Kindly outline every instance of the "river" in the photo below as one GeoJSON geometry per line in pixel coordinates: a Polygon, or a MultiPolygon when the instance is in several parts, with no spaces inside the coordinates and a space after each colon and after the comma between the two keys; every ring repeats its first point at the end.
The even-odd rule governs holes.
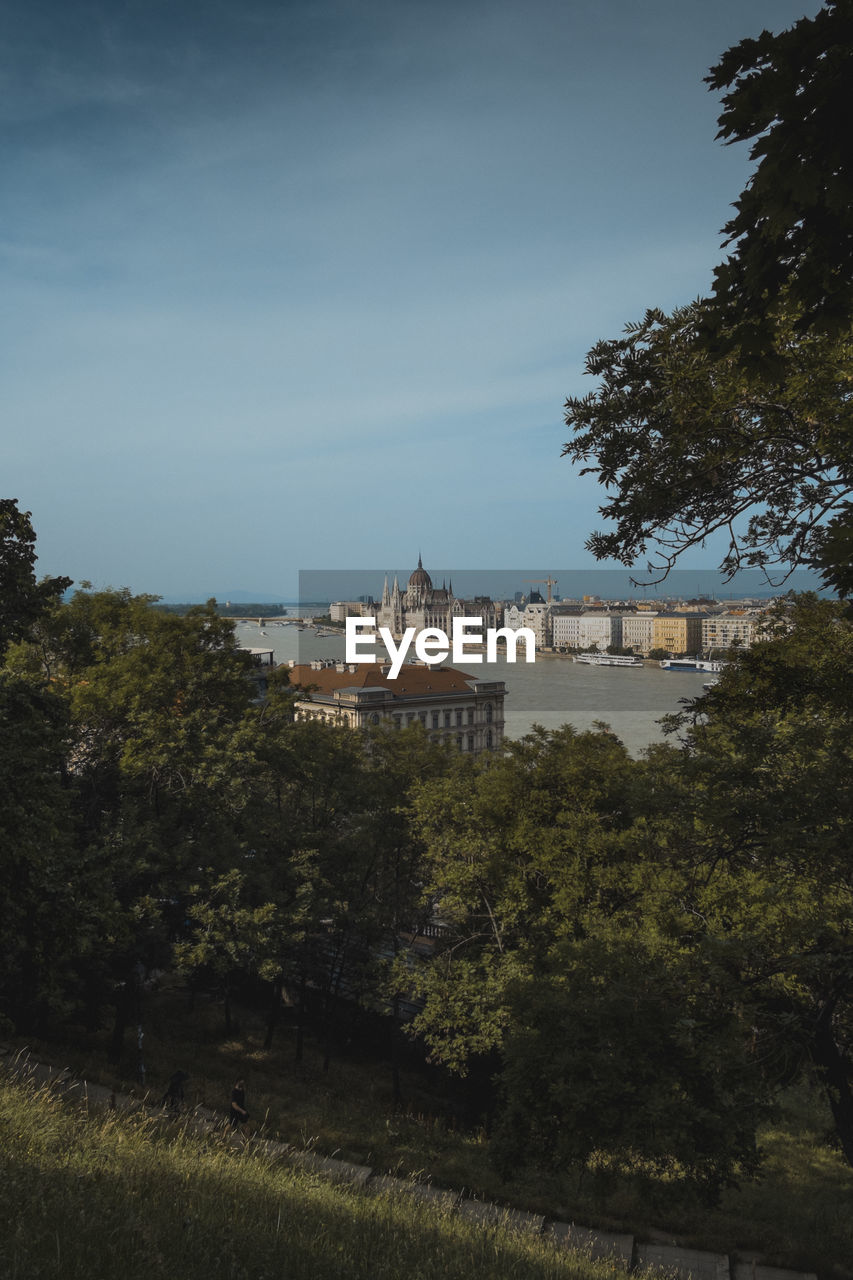
{"type": "MultiPolygon", "coordinates": [[[[568,723],[579,729],[591,728],[597,720],[606,723],[635,755],[652,742],[665,740],[657,721],[666,714],[679,710],[683,699],[696,698],[709,678],[707,674],[666,672],[654,663],[641,668],[597,667],[572,662],[570,656],[538,654],[535,663],[477,663],[470,660],[458,665],[476,678],[503,680],[507,687],[505,718],[507,736],[518,738],[527,733],[535,722],[551,730],[568,723]]],[[[277,663],[293,659],[304,663],[319,657],[344,659],[344,636],[319,637],[314,628],[297,629],[295,625],[240,623],[234,627],[241,647],[272,649],[277,663]]]]}

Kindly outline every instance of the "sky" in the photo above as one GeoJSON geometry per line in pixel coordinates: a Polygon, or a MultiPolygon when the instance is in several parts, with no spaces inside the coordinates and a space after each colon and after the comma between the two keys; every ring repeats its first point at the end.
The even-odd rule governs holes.
{"type": "MultiPolygon", "coordinates": [[[[294,598],[298,571],[423,564],[466,568],[592,566],[583,542],[598,523],[599,487],[561,458],[564,400],[595,387],[583,371],[586,351],[656,305],[668,310],[707,292],[722,251],[720,230],[751,170],[746,149],[715,141],[719,101],[701,79],[727,47],[765,28],[779,30],[818,8],[817,0],[239,0],[10,0],[2,18],[0,153],[4,213],[0,235],[5,421],[0,490],[32,513],[41,572],[178,598],[294,598]]],[[[710,550],[688,564],[710,568],[710,550]]]]}

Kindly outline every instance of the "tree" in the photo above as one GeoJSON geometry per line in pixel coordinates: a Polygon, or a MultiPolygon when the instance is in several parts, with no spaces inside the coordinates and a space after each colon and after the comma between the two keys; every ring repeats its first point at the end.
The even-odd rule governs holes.
{"type": "Polygon", "coordinates": [[[110,898],[107,884],[88,860],[79,858],[75,840],[75,814],[67,777],[68,711],[65,700],[42,673],[28,674],[15,671],[5,662],[9,647],[30,637],[71,581],[62,577],[35,581],[35,536],[28,513],[21,513],[14,499],[0,500],[0,796],[0,878],[6,889],[0,920],[0,1012],[21,1029],[33,1029],[58,1010],[66,1013],[73,1002],[73,976],[76,963],[95,948],[101,918],[108,918],[110,898]]]}
{"type": "Polygon", "coordinates": [[[813,19],[804,19],[778,36],[766,32],[727,51],[706,79],[714,90],[726,89],[718,134],[729,142],[753,139],[752,157],[758,164],[724,232],[734,251],[716,271],[714,295],[666,315],[653,308],[619,340],[599,342],[589,353],[585,370],[602,378],[598,392],[566,401],[566,422],[575,433],[563,453],[597,476],[609,495],[600,512],[616,525],[615,532],[595,533],[586,544],[598,558],[612,557],[629,566],[653,548],[648,570],[659,582],[682,554],[721,530],[729,539],[721,567],[729,577],[742,565],[781,570],[783,578],[798,564],[818,569],[827,585],[843,594],[853,593],[853,431],[851,427],[851,328],[853,321],[853,114],[849,85],[853,62],[853,11],[849,0],[830,0],[813,19]]]}
{"type": "Polygon", "coordinates": [[[178,970],[195,975],[200,972],[214,976],[221,983],[226,1033],[230,1035],[233,1030],[231,1011],[232,987],[236,977],[258,976],[278,982],[281,975],[280,958],[291,936],[295,921],[286,918],[273,901],[249,906],[245,901],[246,873],[233,869],[218,877],[212,869],[208,869],[206,884],[192,887],[188,915],[192,923],[192,936],[177,942],[173,950],[178,970]]]}
{"type": "Polygon", "coordinates": [[[796,314],[799,331],[838,336],[849,331],[853,313],[853,108],[849,86],[853,75],[853,10],[849,0],[829,0],[814,18],[804,18],[777,36],[765,30],[757,39],[745,39],[725,53],[706,79],[713,91],[726,90],[718,135],[729,143],[753,140],[750,158],[758,164],[735,206],[736,214],[723,229],[733,253],[717,268],[708,327],[730,347],[735,341],[748,359],[773,357],[774,319],[782,303],[796,314]]]}
{"type": "Polygon", "coordinates": [[[499,1082],[502,1105],[494,1135],[494,1155],[505,1173],[520,1166],[585,1167],[593,1153],[607,1157],[611,1168],[629,1171],[640,1156],[646,1169],[667,1177],[669,1195],[696,1185],[713,1201],[723,1186],[755,1172],[760,1162],[755,1129],[767,1112],[768,1092],[741,1019],[713,973],[695,969],[689,951],[643,923],[633,928],[617,918],[601,921],[586,937],[564,938],[551,951],[547,970],[512,986],[511,1018],[504,1041],[499,1082]]]}
{"type": "Polygon", "coordinates": [[[595,1150],[616,1162],[640,1157],[660,1169],[675,1169],[714,1195],[721,1185],[756,1165],[755,1132],[765,1101],[746,1052],[750,1036],[715,981],[692,973],[689,947],[660,927],[657,905],[667,875],[660,872],[654,823],[665,815],[643,770],[608,731],[578,733],[566,726],[556,733],[536,732],[495,761],[460,762],[458,771],[422,787],[414,800],[416,829],[427,846],[425,891],[445,929],[437,955],[416,973],[415,984],[425,1006],[413,1023],[433,1057],[460,1074],[485,1063],[498,1084],[493,1153],[504,1173],[525,1164],[584,1167],[595,1150]]]}
{"type": "Polygon", "coordinates": [[[720,567],[729,577],[743,566],[780,567],[784,578],[797,565],[814,565],[839,592],[853,590],[853,576],[846,546],[853,509],[853,432],[851,391],[853,344],[849,337],[796,336],[791,320],[780,321],[775,342],[785,357],[786,375],[777,383],[755,375],[733,354],[711,355],[703,339],[705,304],[697,303],[668,315],[653,309],[621,339],[600,342],[588,353],[586,370],[601,379],[598,391],[566,401],[566,422],[576,433],[562,451],[599,480],[609,493],[600,513],[616,525],[615,531],[592,534],[586,544],[598,558],[614,558],[629,566],[651,549],[648,568],[655,580],[663,579],[685,550],[701,547],[708,537],[722,530],[729,542],[720,567]]]}
{"type": "Polygon", "coordinates": [[[505,1171],[527,1162],[582,1166],[594,1150],[618,1163],[639,1156],[653,1167],[678,1169],[709,1192],[757,1168],[756,1131],[779,1087],[816,1072],[826,1091],[841,1149],[853,1165],[853,864],[850,853],[853,824],[853,626],[832,603],[806,597],[781,611],[768,637],[740,655],[712,690],[669,721],[681,742],[653,748],[645,761],[632,762],[607,734],[541,733],[513,747],[507,756],[424,786],[415,800],[416,827],[428,846],[426,891],[447,932],[436,958],[415,977],[425,1007],[414,1023],[435,1058],[461,1073],[488,1057],[499,1088],[493,1151],[505,1171]]]}
{"type": "Polygon", "coordinates": [[[5,670],[0,670],[0,876],[5,887],[3,911],[0,915],[0,1012],[21,1030],[39,1029],[53,1013],[69,1014],[76,1001],[75,978],[110,926],[112,896],[108,880],[89,858],[80,857],[76,839],[73,795],[64,779],[68,732],[67,711],[60,697],[5,670]]]}
{"type": "Polygon", "coordinates": [[[851,849],[853,819],[853,623],[840,617],[837,605],[806,596],[778,617],[775,633],[743,653],[723,673],[717,685],[670,723],[682,736],[682,750],[660,749],[652,755],[652,778],[670,819],[657,827],[662,860],[670,880],[667,930],[689,941],[698,966],[715,972],[733,1007],[738,1004],[753,1027],[765,1075],[776,1085],[814,1069],[825,1088],[846,1161],[853,1165],[853,864],[851,849]]]}
{"type": "Polygon", "coordinates": [[[28,635],[33,625],[49,605],[71,585],[71,580],[63,577],[47,578],[40,582],[35,579],[35,536],[30,519],[30,512],[20,512],[16,499],[0,499],[0,660],[11,643],[21,640],[28,635]]]}
{"type": "Polygon", "coordinates": [[[77,591],[69,602],[55,604],[33,625],[28,641],[10,653],[9,665],[20,678],[46,686],[63,706],[67,724],[64,771],[74,813],[77,859],[111,886],[99,939],[75,969],[91,1009],[113,997],[116,1010],[114,1053],[120,1053],[125,1023],[131,1015],[138,968],[163,967],[169,956],[169,934],[182,921],[182,900],[204,866],[225,870],[245,853],[237,818],[245,802],[242,781],[250,764],[238,733],[253,697],[246,656],[236,650],[231,622],[217,617],[212,601],[180,618],[154,609],[152,596],[134,597],[129,591],[77,591]]]}

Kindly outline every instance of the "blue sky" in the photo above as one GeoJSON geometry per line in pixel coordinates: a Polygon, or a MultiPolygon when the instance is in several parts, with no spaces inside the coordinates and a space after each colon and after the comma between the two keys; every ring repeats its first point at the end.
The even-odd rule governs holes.
{"type": "Polygon", "coordinates": [[[765,27],[778,30],[819,6],[782,0],[507,0],[138,0],[23,4],[4,6],[2,160],[5,212],[0,240],[5,417],[2,490],[33,512],[42,571],[184,599],[244,589],[284,597],[295,593],[297,570],[414,563],[419,548],[428,566],[590,565],[582,542],[597,523],[598,489],[561,459],[564,397],[586,391],[584,353],[654,304],[669,309],[706,291],[721,253],[719,231],[750,170],[745,149],[715,142],[718,101],[701,79],[725,48],[765,27]]]}

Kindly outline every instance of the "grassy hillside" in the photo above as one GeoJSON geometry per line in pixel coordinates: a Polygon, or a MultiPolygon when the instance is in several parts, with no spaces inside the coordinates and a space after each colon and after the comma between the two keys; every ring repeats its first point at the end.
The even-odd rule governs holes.
{"type": "MultiPolygon", "coordinates": [[[[158,1099],[170,1074],[179,1067],[190,1073],[186,1099],[225,1112],[235,1076],[246,1075],[253,1122],[294,1145],[404,1175],[422,1173],[441,1185],[564,1220],[643,1236],[645,1227],[655,1227],[690,1245],[726,1253],[758,1253],[767,1264],[812,1270],[837,1280],[853,1280],[853,1172],[825,1138],[830,1121],[820,1093],[802,1088],[785,1096],[779,1118],[760,1135],[765,1158],[760,1180],[727,1190],[716,1209],[683,1195],[671,1180],[651,1177],[643,1167],[616,1169],[604,1162],[593,1165],[579,1185],[577,1174],[561,1176],[520,1168],[511,1182],[501,1179],[491,1164],[483,1129],[465,1127],[451,1114],[439,1114],[439,1098],[430,1091],[428,1078],[411,1069],[403,1075],[404,1109],[393,1107],[389,1065],[352,1046],[323,1073],[323,1050],[309,1035],[302,1064],[293,1062],[292,1027],[281,1026],[273,1050],[263,1050],[264,1021],[260,1012],[238,1005],[239,1032],[225,1036],[220,1006],[203,1001],[190,1013],[184,992],[167,988],[146,1002],[145,1054],[150,1091],[158,1099]]],[[[107,1032],[88,1037],[82,1031],[71,1044],[29,1043],[35,1057],[73,1068],[79,1075],[125,1090],[134,1087],[135,1048],[129,1035],[124,1068],[117,1073],[106,1061],[107,1032]]]]}
{"type": "Polygon", "coordinates": [[[130,1280],[166,1277],[176,1280],[303,1280],[383,1280],[487,1276],[494,1280],[604,1280],[617,1274],[612,1267],[560,1252],[543,1240],[479,1226],[404,1195],[389,1196],[337,1187],[216,1140],[193,1137],[176,1124],[143,1117],[93,1116],[21,1084],[1,1082],[0,1093],[0,1273],[9,1280],[89,1280],[106,1276],[130,1280]]]}

